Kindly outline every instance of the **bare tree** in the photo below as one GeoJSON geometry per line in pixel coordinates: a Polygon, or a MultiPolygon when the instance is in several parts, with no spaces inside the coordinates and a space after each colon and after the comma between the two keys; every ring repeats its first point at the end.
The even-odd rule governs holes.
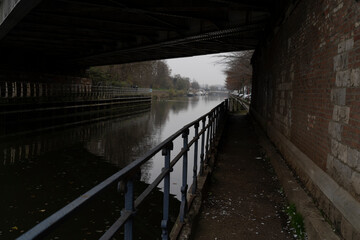
{"type": "Polygon", "coordinates": [[[249,88],[251,87],[252,69],[251,63],[250,63],[253,51],[244,51],[240,52],[235,52],[219,56],[222,58],[219,62],[226,65],[226,70],[223,72],[227,75],[225,83],[227,89],[232,90],[238,90],[238,91],[242,90],[246,87],[249,88]]]}

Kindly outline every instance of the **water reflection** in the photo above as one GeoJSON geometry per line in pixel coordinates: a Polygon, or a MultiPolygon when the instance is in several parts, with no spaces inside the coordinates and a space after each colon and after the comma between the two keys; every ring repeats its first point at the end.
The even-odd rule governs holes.
{"type": "Polygon", "coordinates": [[[70,147],[80,143],[82,148],[97,156],[103,157],[104,160],[117,166],[122,167],[126,165],[145,150],[154,145],[153,140],[149,137],[152,130],[150,112],[130,118],[124,119],[118,119],[67,129],[59,129],[55,131],[45,132],[40,135],[32,135],[2,139],[0,146],[1,151],[0,160],[3,166],[10,165],[17,163],[21,163],[25,164],[31,161],[35,161],[38,157],[50,152],[56,152],[62,149],[70,147]]]}
{"type": "MultiPolygon", "coordinates": [[[[152,103],[151,111],[127,118],[116,119],[70,128],[65,128],[44,132],[5,138],[0,138],[0,212],[2,217],[0,223],[0,239],[13,239],[30,228],[37,222],[43,219],[123,167],[155,146],[186,124],[201,116],[222,101],[223,97],[197,97],[155,102],[152,103]]],[[[71,234],[71,239],[97,239],[106,228],[119,216],[122,204],[114,186],[107,191],[100,197],[96,199],[85,209],[60,228],[62,236],[56,233],[52,236],[67,240],[66,233],[71,234]]],[[[142,239],[156,239],[160,234],[161,208],[156,206],[161,206],[162,193],[160,189],[153,194],[146,207],[141,210],[146,217],[151,216],[155,218],[145,223],[144,218],[139,216],[140,227],[137,231],[142,239]],[[148,237],[149,231],[153,234],[148,237]]],[[[138,191],[145,188],[161,171],[163,162],[162,156],[156,156],[142,167],[141,180],[137,184],[138,191]]],[[[180,172],[177,167],[172,175],[172,194],[177,194],[179,190],[175,187],[180,181],[180,172]]],[[[179,203],[174,197],[171,203],[174,211],[172,217],[175,221],[179,203]]]]}
{"type": "Polygon", "coordinates": [[[104,160],[121,168],[125,166],[139,156],[142,155],[156,143],[152,137],[153,127],[151,123],[151,113],[147,113],[137,117],[125,120],[121,119],[105,123],[101,130],[101,132],[95,136],[93,136],[87,141],[84,144],[87,150],[97,156],[102,156],[104,160]]]}
{"type": "MultiPolygon", "coordinates": [[[[170,109],[164,121],[161,126],[157,131],[157,138],[159,139],[159,143],[167,138],[185,125],[193,121],[208,112],[222,101],[224,100],[225,96],[200,96],[202,97],[181,98],[164,102],[158,102],[157,104],[159,108],[166,108],[170,109]]],[[[149,183],[153,181],[160,173],[163,166],[164,157],[159,153],[144,166],[145,168],[142,172],[142,181],[149,183]],[[147,167],[148,165],[152,167],[147,167]]],[[[180,189],[182,180],[182,165],[180,161],[174,168],[170,178],[171,186],[170,192],[180,199],[181,193],[180,189]]],[[[193,146],[188,153],[189,158],[188,177],[188,185],[190,186],[192,181],[193,151],[193,146]]],[[[174,147],[173,151],[171,152],[171,156],[174,156],[181,151],[183,141],[181,137],[179,137],[173,141],[174,147]]],[[[194,129],[190,128],[189,140],[193,138],[194,134],[194,129]]],[[[198,158],[199,160],[200,151],[198,151],[198,158]]]]}

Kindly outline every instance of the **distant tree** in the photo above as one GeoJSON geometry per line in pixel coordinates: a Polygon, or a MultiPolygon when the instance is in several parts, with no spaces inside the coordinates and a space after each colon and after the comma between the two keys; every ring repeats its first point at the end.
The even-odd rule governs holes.
{"type": "Polygon", "coordinates": [[[155,88],[161,88],[168,89],[173,87],[173,83],[170,76],[171,71],[165,61],[156,61],[155,65],[153,82],[152,87],[155,88]]]}
{"type": "Polygon", "coordinates": [[[105,71],[101,71],[101,70],[95,67],[93,67],[88,70],[88,73],[90,79],[91,79],[93,84],[96,85],[105,85],[105,84],[111,77],[109,73],[105,71]]]}
{"type": "Polygon", "coordinates": [[[191,88],[193,89],[197,89],[195,90],[200,89],[200,87],[199,83],[195,80],[194,79],[191,83],[191,88]]]}
{"type": "Polygon", "coordinates": [[[227,89],[232,90],[236,90],[240,91],[242,89],[246,87],[251,87],[252,69],[251,63],[250,63],[253,51],[245,51],[241,52],[233,52],[233,53],[221,56],[223,58],[220,62],[226,65],[226,69],[224,72],[226,76],[225,84],[227,89]]]}
{"type": "Polygon", "coordinates": [[[152,87],[157,88],[166,88],[164,89],[172,88],[172,82],[170,76],[171,71],[165,61],[146,61],[148,62],[128,63],[130,64],[113,65],[94,67],[90,68],[88,71],[89,76],[92,80],[94,85],[104,85],[127,86],[152,87]]]}
{"type": "Polygon", "coordinates": [[[184,77],[178,74],[171,76],[171,70],[165,61],[157,60],[159,61],[152,61],[132,63],[127,64],[93,67],[88,70],[89,77],[92,79],[94,85],[103,85],[126,86],[134,86],[159,89],[173,89],[187,91],[190,87],[194,89],[199,89],[200,87],[199,83],[195,80],[191,81],[188,77],[184,77]]]}
{"type": "Polygon", "coordinates": [[[173,77],[172,76],[172,80],[174,88],[178,90],[188,90],[190,87],[190,79],[186,77],[182,77],[181,75],[177,74],[173,77]]]}

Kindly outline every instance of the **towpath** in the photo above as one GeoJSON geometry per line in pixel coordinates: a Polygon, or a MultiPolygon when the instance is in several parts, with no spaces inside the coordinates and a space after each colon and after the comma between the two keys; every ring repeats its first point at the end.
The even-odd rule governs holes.
{"type": "Polygon", "coordinates": [[[263,240],[270,240],[295,239],[287,224],[287,216],[283,211],[286,206],[286,201],[276,176],[270,164],[263,155],[263,151],[259,145],[253,126],[248,116],[244,115],[229,115],[229,120],[224,131],[224,137],[222,143],[219,148],[218,158],[204,202],[192,235],[192,239],[201,240],[207,240],[214,239],[221,240],[226,239],[263,240]]]}

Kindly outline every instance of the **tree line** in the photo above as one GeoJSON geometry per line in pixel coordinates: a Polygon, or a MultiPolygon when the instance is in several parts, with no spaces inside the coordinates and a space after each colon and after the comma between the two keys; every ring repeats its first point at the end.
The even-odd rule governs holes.
{"type": "Polygon", "coordinates": [[[221,60],[219,62],[225,65],[227,69],[223,72],[226,74],[225,85],[228,90],[235,90],[244,92],[246,88],[249,92],[251,88],[252,73],[251,58],[253,54],[253,51],[243,51],[241,52],[234,52],[221,56],[221,60]]]}
{"type": "Polygon", "coordinates": [[[190,88],[199,89],[200,87],[199,83],[195,80],[191,81],[189,77],[184,77],[178,74],[171,76],[171,70],[165,61],[161,60],[154,61],[150,61],[116,65],[101,66],[97,67],[92,67],[88,70],[88,74],[94,85],[104,86],[105,85],[128,87],[136,87],[160,89],[169,89],[182,90],[186,91],[190,88]]]}
{"type": "MultiPolygon", "coordinates": [[[[160,89],[173,89],[181,91],[186,91],[191,88],[194,89],[199,89],[200,87],[199,83],[195,80],[177,74],[173,76],[171,74],[171,70],[164,60],[156,60],[154,61],[150,61],[116,65],[93,67],[88,70],[88,74],[94,85],[106,85],[128,87],[136,87],[160,89]]],[[[218,56],[221,59],[217,62],[226,66],[224,72],[226,76],[225,83],[225,87],[229,90],[235,90],[243,92],[246,90],[250,92],[252,75],[251,58],[254,51],[244,51],[240,52],[234,52],[218,56]]],[[[204,88],[212,90],[217,90],[217,86],[211,86],[205,85],[204,88]]]]}

